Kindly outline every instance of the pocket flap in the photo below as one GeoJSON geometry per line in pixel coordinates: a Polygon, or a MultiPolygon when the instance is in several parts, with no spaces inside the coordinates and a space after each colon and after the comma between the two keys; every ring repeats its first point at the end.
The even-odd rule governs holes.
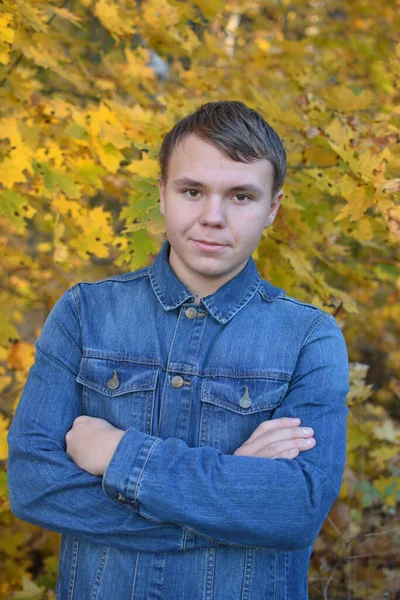
{"type": "Polygon", "coordinates": [[[289,382],[285,380],[265,378],[219,378],[208,379],[203,382],[201,400],[237,413],[245,414],[249,414],[278,407],[282,401],[288,388],[289,382]]]}
{"type": "Polygon", "coordinates": [[[80,368],[76,381],[92,389],[108,396],[112,397],[131,392],[150,390],[154,389],[156,385],[157,370],[153,367],[122,360],[109,359],[105,358],[84,357],[81,361],[80,368]]]}

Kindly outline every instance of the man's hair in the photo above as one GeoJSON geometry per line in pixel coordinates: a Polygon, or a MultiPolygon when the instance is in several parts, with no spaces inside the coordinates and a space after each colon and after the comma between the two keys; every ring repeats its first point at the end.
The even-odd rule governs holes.
{"type": "Polygon", "coordinates": [[[269,125],[259,113],[239,101],[218,101],[207,103],[199,107],[195,112],[184,117],[167,133],[162,143],[159,154],[161,177],[163,181],[167,180],[169,161],[173,151],[180,142],[189,134],[195,134],[205,141],[217,147],[235,161],[247,163],[257,160],[266,159],[272,163],[274,170],[274,176],[272,188],[272,195],[276,194],[282,186],[286,175],[286,153],[280,138],[273,128],[269,125]]]}

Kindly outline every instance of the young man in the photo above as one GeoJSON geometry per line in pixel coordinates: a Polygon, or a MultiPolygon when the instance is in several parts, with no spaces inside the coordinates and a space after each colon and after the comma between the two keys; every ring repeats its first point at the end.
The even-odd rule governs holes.
{"type": "Polygon", "coordinates": [[[348,375],[345,342],[333,317],[313,306],[299,302],[260,278],[251,255],[279,209],[285,172],[285,152],[278,136],[259,114],[239,102],[208,103],[182,120],[166,136],[161,149],[160,208],[165,217],[167,241],[151,267],[98,282],[77,284],[63,295],[49,315],[37,344],[36,357],[9,433],[9,486],[12,511],[19,517],[63,534],[57,588],[58,600],[305,600],[307,596],[307,569],[313,543],[340,488],[345,456],[348,375]]]}

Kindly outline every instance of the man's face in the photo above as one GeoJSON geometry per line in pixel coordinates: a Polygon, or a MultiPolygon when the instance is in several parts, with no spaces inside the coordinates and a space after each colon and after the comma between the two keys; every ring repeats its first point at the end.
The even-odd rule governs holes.
{"type": "Polygon", "coordinates": [[[160,210],[165,217],[167,236],[171,246],[170,264],[181,281],[188,286],[197,287],[203,293],[205,287],[214,291],[241,271],[260,241],[263,229],[273,222],[281,200],[282,191],[272,198],[273,166],[267,159],[248,163],[235,162],[216,147],[204,141],[194,134],[190,134],[175,148],[169,162],[167,183],[159,179],[160,201],[160,210]]]}

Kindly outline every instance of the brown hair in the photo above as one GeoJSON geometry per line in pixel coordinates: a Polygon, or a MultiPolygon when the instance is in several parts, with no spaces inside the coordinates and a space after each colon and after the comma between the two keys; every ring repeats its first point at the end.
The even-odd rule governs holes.
{"type": "Polygon", "coordinates": [[[204,140],[216,146],[233,160],[246,163],[262,159],[270,160],[274,168],[274,177],[272,189],[272,195],[276,194],[282,186],[286,175],[286,153],[280,138],[273,128],[268,124],[258,112],[250,108],[240,101],[218,101],[207,103],[201,106],[193,113],[182,118],[165,136],[160,149],[159,158],[162,179],[166,182],[169,160],[175,147],[189,134],[195,134],[204,140]]]}

